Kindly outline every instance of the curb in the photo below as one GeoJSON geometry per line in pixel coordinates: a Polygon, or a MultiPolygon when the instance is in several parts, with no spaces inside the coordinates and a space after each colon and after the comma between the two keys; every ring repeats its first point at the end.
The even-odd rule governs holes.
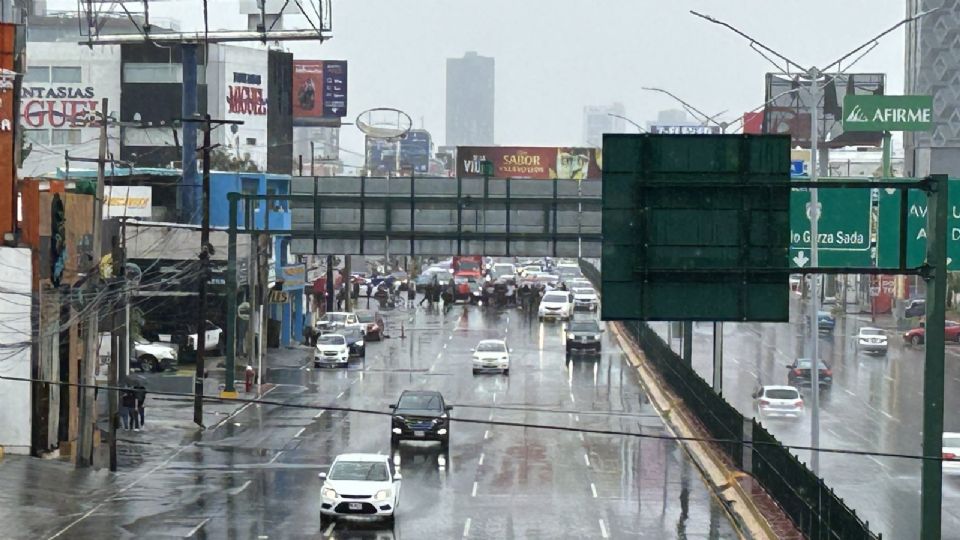
{"type": "MultiPolygon", "coordinates": [[[[778,538],[770,524],[740,483],[739,478],[749,475],[726,464],[709,444],[697,441],[679,441],[681,446],[697,467],[730,517],[741,538],[761,540],[774,540],[778,538]]],[[[647,392],[654,407],[672,435],[683,437],[701,437],[705,435],[690,419],[690,414],[676,397],[659,383],[658,378],[647,363],[641,351],[628,339],[624,337],[619,323],[615,322],[612,326],[617,339],[630,364],[637,369],[641,384],[647,392]]]]}

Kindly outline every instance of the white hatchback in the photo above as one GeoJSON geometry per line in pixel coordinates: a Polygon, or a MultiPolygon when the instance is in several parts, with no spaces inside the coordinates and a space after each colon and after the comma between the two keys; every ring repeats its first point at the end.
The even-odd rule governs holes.
{"type": "Polygon", "coordinates": [[[329,333],[318,336],[314,358],[314,367],[318,368],[325,365],[347,367],[349,360],[349,347],[346,339],[344,335],[335,333],[329,333]]]}
{"type": "Polygon", "coordinates": [[[568,320],[572,317],[573,305],[570,292],[554,290],[545,293],[540,302],[538,313],[539,320],[551,319],[568,320]]]}
{"type": "Polygon", "coordinates": [[[329,522],[343,516],[352,516],[380,518],[393,523],[401,487],[401,474],[394,469],[393,461],[388,456],[377,454],[358,454],[341,454],[335,459],[328,473],[318,473],[322,480],[320,516],[322,529],[329,522]]]}
{"type": "Polygon", "coordinates": [[[804,403],[798,389],[792,386],[763,386],[756,390],[753,396],[756,401],[757,418],[761,420],[766,417],[778,416],[798,418],[803,416],[804,410],[804,403]]]}
{"type": "Polygon", "coordinates": [[[509,354],[510,352],[504,340],[483,340],[478,343],[477,348],[472,349],[473,354],[472,365],[474,374],[486,371],[497,371],[507,375],[509,374],[510,362],[509,354]]]}

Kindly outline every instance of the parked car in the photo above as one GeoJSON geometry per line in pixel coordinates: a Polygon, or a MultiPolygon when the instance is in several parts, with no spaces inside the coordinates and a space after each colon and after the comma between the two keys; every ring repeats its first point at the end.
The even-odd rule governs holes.
{"type": "Polygon", "coordinates": [[[314,367],[319,368],[324,366],[347,367],[349,362],[349,348],[345,336],[337,333],[327,333],[318,337],[314,357],[314,367]]]}
{"type": "Polygon", "coordinates": [[[595,319],[574,319],[568,324],[565,335],[566,337],[566,353],[577,351],[591,352],[600,353],[602,346],[602,341],[601,341],[603,330],[595,319]]]}
{"type": "Polygon", "coordinates": [[[476,374],[487,371],[494,371],[501,372],[505,375],[509,375],[510,361],[509,354],[510,352],[504,340],[481,340],[473,350],[472,366],[473,374],[476,374]]]}
{"type": "Polygon", "coordinates": [[[151,342],[142,337],[134,337],[134,354],[131,360],[131,368],[137,368],[142,371],[156,372],[176,369],[178,362],[178,346],[172,343],[156,342],[151,342]]]}
{"type": "Polygon", "coordinates": [[[343,336],[346,340],[349,356],[365,357],[365,346],[364,333],[362,329],[357,327],[346,327],[339,330],[338,333],[343,336]]]}
{"type": "Polygon", "coordinates": [[[323,333],[335,331],[341,328],[350,326],[363,328],[356,314],[349,312],[328,312],[318,319],[315,325],[318,332],[323,333]]]}
{"type": "Polygon", "coordinates": [[[908,301],[905,307],[905,317],[909,318],[914,317],[924,317],[926,312],[925,307],[925,299],[913,299],[908,301]]]}
{"type": "MultiPolygon", "coordinates": [[[[811,360],[804,358],[797,358],[793,363],[785,365],[788,370],[787,383],[790,386],[797,387],[804,386],[808,387],[812,385],[811,378],[811,360]]],[[[822,360],[818,360],[819,382],[820,387],[828,389],[832,387],[832,370],[822,360]]]]}
{"type": "Polygon", "coordinates": [[[383,334],[385,327],[385,323],[379,312],[368,310],[357,310],[355,313],[359,321],[363,326],[367,341],[381,341],[383,338],[383,334]]]}
{"type": "Polygon", "coordinates": [[[944,474],[953,475],[960,475],[960,461],[951,461],[960,459],[960,433],[954,432],[944,432],[942,436],[942,457],[944,461],[942,463],[942,469],[944,474]]]}
{"type": "MultiPolygon", "coordinates": [[[[151,342],[164,342],[176,344],[182,350],[195,351],[198,335],[195,322],[169,321],[152,321],[144,324],[142,335],[145,339],[151,342]]],[[[205,327],[205,351],[217,351],[222,350],[222,340],[223,332],[221,328],[208,320],[205,327]]]]}
{"type": "Polygon", "coordinates": [[[554,290],[545,293],[540,302],[538,310],[538,317],[540,321],[550,319],[569,320],[572,314],[573,308],[571,293],[563,291],[554,290]]]}
{"type": "MultiPolygon", "coordinates": [[[[917,346],[924,344],[926,340],[925,333],[925,322],[920,322],[918,327],[910,330],[904,334],[904,341],[910,345],[917,346]]],[[[960,341],[960,323],[953,321],[945,321],[944,337],[944,341],[960,341]]]]}
{"type": "Polygon", "coordinates": [[[779,416],[797,418],[802,417],[804,412],[804,403],[799,391],[795,386],[762,386],[753,393],[757,418],[761,420],[765,417],[779,416]]]}
{"type": "Polygon", "coordinates": [[[377,454],[341,454],[335,458],[328,472],[321,472],[317,474],[323,482],[321,486],[321,530],[341,516],[353,515],[379,518],[389,522],[394,521],[400,493],[402,476],[395,468],[392,460],[389,456],[377,454]]]}
{"type": "Polygon", "coordinates": [[[574,309],[593,311],[597,310],[599,306],[599,299],[595,290],[591,287],[577,287],[571,289],[574,301],[574,309]]]}
{"type": "Polygon", "coordinates": [[[442,448],[446,449],[449,445],[450,429],[449,412],[453,407],[446,404],[442,395],[435,391],[413,391],[407,390],[402,393],[397,403],[389,406],[393,411],[391,418],[391,445],[396,446],[403,440],[428,440],[439,441],[442,448]]]}
{"type": "Polygon", "coordinates": [[[861,327],[855,338],[857,344],[857,348],[868,353],[873,353],[886,354],[888,349],[888,339],[885,332],[882,329],[869,327],[861,327]]]}

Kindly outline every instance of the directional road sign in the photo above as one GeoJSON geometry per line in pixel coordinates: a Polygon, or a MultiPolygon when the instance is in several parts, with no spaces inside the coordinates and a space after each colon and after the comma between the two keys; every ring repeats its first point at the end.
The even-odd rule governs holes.
{"type": "MultiPolygon", "coordinates": [[[[818,223],[818,267],[871,266],[870,236],[871,210],[870,189],[818,189],[820,212],[818,223]]],[[[810,192],[804,188],[795,188],[791,191],[790,210],[790,264],[793,268],[810,266],[810,192]]]]}
{"type": "MultiPolygon", "coordinates": [[[[896,268],[899,264],[899,222],[901,191],[893,189],[882,189],[879,194],[878,264],[880,268],[896,268]]],[[[919,190],[910,190],[908,194],[907,227],[907,267],[915,267],[924,263],[926,248],[927,196],[919,190]]],[[[947,220],[947,254],[948,270],[955,271],[960,269],[960,179],[950,179],[948,186],[948,200],[950,208],[947,220]]]]}

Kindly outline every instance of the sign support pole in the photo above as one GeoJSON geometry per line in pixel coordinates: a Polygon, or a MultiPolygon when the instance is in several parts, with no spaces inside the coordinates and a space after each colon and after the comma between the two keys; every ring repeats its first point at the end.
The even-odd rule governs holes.
{"type": "Polygon", "coordinates": [[[226,286],[227,291],[226,298],[227,325],[226,332],[225,355],[226,373],[224,390],[220,397],[237,397],[234,384],[235,376],[237,313],[237,280],[236,276],[237,262],[238,204],[240,194],[232,192],[227,194],[229,208],[228,229],[227,259],[226,286]]]}
{"type": "Polygon", "coordinates": [[[928,197],[928,219],[927,264],[930,271],[924,275],[928,290],[926,309],[926,343],[923,391],[923,416],[922,449],[924,458],[921,471],[921,525],[920,538],[935,540],[941,538],[942,470],[941,458],[944,408],[944,366],[945,352],[944,345],[946,278],[946,224],[948,213],[947,175],[931,175],[932,188],[928,197]]]}
{"type": "MultiPolygon", "coordinates": [[[[810,466],[814,474],[819,474],[819,355],[818,330],[818,315],[820,308],[820,298],[818,290],[818,276],[814,275],[811,279],[811,293],[809,301],[808,337],[811,366],[811,447],[810,466]]],[[[818,106],[820,98],[820,89],[818,85],[819,70],[812,68],[808,73],[810,80],[809,89],[811,96],[809,113],[811,118],[810,155],[810,181],[814,184],[818,179],[818,169],[817,165],[819,132],[818,119],[818,106]]],[[[819,209],[818,191],[815,187],[810,189],[810,265],[814,268],[819,267],[818,254],[818,231],[819,209]]]]}

